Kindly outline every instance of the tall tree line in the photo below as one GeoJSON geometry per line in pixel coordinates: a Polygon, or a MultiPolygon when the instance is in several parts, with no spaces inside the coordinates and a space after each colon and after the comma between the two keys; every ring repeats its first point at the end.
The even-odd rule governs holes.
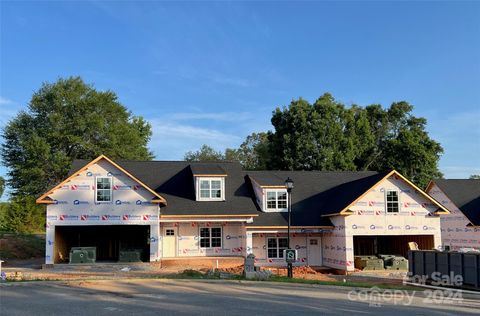
{"type": "MultiPolygon", "coordinates": [[[[385,171],[395,169],[422,187],[426,185],[430,179],[443,176],[438,168],[438,162],[443,150],[440,144],[431,138],[426,131],[426,119],[412,115],[413,106],[405,101],[392,103],[387,109],[378,104],[374,104],[363,107],[356,105],[347,106],[337,101],[330,93],[325,93],[313,103],[301,99],[294,100],[287,106],[273,110],[271,122],[275,130],[251,134],[237,149],[227,149],[224,154],[216,151],[215,159],[209,159],[208,146],[195,153],[199,156],[203,156],[203,160],[217,160],[221,159],[238,160],[247,169],[306,170],[350,171],[369,170],[385,171]]],[[[195,155],[185,157],[195,161],[195,155]]]]}

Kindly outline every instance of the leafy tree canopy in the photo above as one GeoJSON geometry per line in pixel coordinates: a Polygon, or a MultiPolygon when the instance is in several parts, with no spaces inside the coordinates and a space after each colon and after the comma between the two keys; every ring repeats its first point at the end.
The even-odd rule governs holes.
{"type": "Polygon", "coordinates": [[[5,180],[4,178],[0,176],[0,198],[1,198],[4,192],[5,188],[5,180]]]}
{"type": "Polygon", "coordinates": [[[1,156],[3,163],[8,169],[8,183],[13,191],[13,195],[38,195],[65,178],[73,159],[92,159],[103,153],[113,159],[152,159],[152,154],[147,147],[151,134],[151,126],[141,117],[135,116],[119,103],[116,93],[109,91],[99,91],[87,84],[79,77],[71,77],[66,79],[60,79],[54,83],[44,83],[40,89],[34,93],[26,111],[22,111],[6,125],[3,131],[4,140],[1,156]]]}
{"type": "Polygon", "coordinates": [[[2,216],[2,223],[0,227],[8,231],[23,233],[37,233],[45,230],[45,206],[36,204],[34,196],[14,196],[9,203],[3,204],[1,208],[5,208],[5,212],[2,216]]]}
{"type": "Polygon", "coordinates": [[[197,151],[188,151],[184,156],[184,161],[237,161],[241,163],[244,169],[249,170],[257,169],[258,170],[267,168],[268,148],[268,134],[263,132],[261,133],[253,133],[247,137],[245,141],[241,144],[239,148],[227,148],[224,153],[217,151],[210,146],[205,144],[197,151]]]}
{"type": "Polygon", "coordinates": [[[480,175],[478,174],[474,174],[470,176],[469,179],[480,179],[480,175]]]}
{"type": "Polygon", "coordinates": [[[260,170],[267,169],[267,165],[269,152],[268,143],[268,134],[264,132],[258,133],[253,133],[247,137],[245,141],[237,149],[227,148],[225,154],[226,160],[238,161],[242,164],[243,168],[247,170],[260,170]]]}
{"type": "Polygon", "coordinates": [[[334,99],[332,95],[326,93],[312,104],[303,99],[293,100],[288,107],[278,108],[274,111],[271,122],[275,130],[268,135],[269,149],[269,160],[267,164],[270,169],[301,170],[375,170],[382,171],[395,169],[421,186],[425,186],[430,179],[442,176],[438,168],[439,157],[443,152],[441,145],[429,137],[425,130],[426,119],[412,116],[413,106],[404,101],[394,103],[386,110],[380,105],[370,105],[364,108],[356,105],[348,107],[334,99]]]}
{"type": "Polygon", "coordinates": [[[205,144],[198,150],[196,151],[188,151],[184,156],[184,160],[187,161],[217,161],[226,160],[225,156],[222,152],[214,150],[213,148],[205,144]]]}
{"type": "Polygon", "coordinates": [[[361,107],[355,104],[348,107],[334,99],[332,95],[325,93],[312,104],[303,99],[294,100],[286,107],[278,108],[273,112],[271,121],[275,131],[256,133],[249,135],[239,148],[227,148],[224,154],[204,145],[200,151],[187,153],[185,160],[238,160],[246,170],[265,169],[288,170],[326,170],[349,171],[371,170],[384,171],[395,169],[409,178],[423,188],[430,179],[443,177],[438,168],[438,162],[443,150],[440,144],[429,137],[425,129],[427,123],[426,119],[412,115],[413,106],[404,101],[394,103],[387,109],[378,104],[361,107]]]}

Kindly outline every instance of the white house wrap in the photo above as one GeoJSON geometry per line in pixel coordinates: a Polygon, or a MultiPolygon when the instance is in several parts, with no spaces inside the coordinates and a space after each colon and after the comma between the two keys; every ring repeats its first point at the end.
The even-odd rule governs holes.
{"type": "Polygon", "coordinates": [[[435,180],[430,183],[427,188],[427,193],[447,208],[451,213],[447,214],[441,216],[441,232],[442,244],[448,246],[453,250],[458,250],[462,248],[472,248],[480,251],[480,180],[472,179],[461,179],[457,180],[435,180]]]}
{"type": "Polygon", "coordinates": [[[199,163],[193,162],[131,161],[112,161],[103,155],[90,162],[76,161],[68,178],[36,201],[47,204],[46,264],[67,262],[71,247],[96,246],[98,261],[117,261],[121,250],[136,249],[142,252],[142,261],[155,261],[168,258],[243,257],[253,252],[256,266],[286,266],[283,252],[288,246],[287,226],[288,204],[292,203],[290,247],[298,251],[298,260],[294,265],[325,266],[350,271],[354,270],[354,256],[376,253],[405,254],[408,241],[416,241],[420,246],[430,249],[441,245],[439,213],[449,213],[444,207],[395,171],[387,173],[361,172],[243,171],[238,163],[228,162],[199,163]],[[284,181],[288,177],[296,181],[291,197],[287,194],[284,181]]]}

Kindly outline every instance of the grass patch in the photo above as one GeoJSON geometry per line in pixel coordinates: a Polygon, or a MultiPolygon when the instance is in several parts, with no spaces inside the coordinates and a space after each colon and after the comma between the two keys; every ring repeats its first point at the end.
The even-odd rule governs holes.
{"type": "Polygon", "coordinates": [[[199,271],[188,269],[190,270],[185,270],[182,272],[177,274],[178,277],[181,278],[187,278],[200,279],[205,277],[206,275],[199,271]]]}
{"type": "Polygon", "coordinates": [[[390,289],[413,290],[418,288],[406,285],[394,284],[382,284],[363,282],[357,282],[345,281],[347,282],[339,281],[330,281],[312,280],[306,279],[290,278],[283,276],[271,276],[267,281],[275,282],[292,283],[308,284],[325,285],[339,286],[352,287],[357,287],[368,288],[375,287],[383,289],[390,289]]]}
{"type": "Polygon", "coordinates": [[[230,275],[227,277],[222,277],[221,273],[215,272],[204,273],[194,270],[186,270],[179,273],[161,276],[157,278],[168,279],[220,279],[244,281],[271,282],[288,283],[305,284],[309,284],[331,286],[358,287],[356,288],[369,288],[376,287],[382,289],[412,290],[418,290],[417,287],[405,285],[397,284],[377,283],[359,282],[345,281],[347,282],[339,281],[327,281],[293,278],[289,278],[285,276],[279,276],[273,275],[267,279],[247,279],[242,275],[230,275]]]}

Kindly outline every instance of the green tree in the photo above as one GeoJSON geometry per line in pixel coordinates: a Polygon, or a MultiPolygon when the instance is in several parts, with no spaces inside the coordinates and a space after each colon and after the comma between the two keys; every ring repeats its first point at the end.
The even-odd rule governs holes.
{"type": "Polygon", "coordinates": [[[1,198],[4,192],[5,188],[5,180],[4,178],[0,176],[0,198],[1,198]]]}
{"type": "Polygon", "coordinates": [[[480,175],[478,174],[472,174],[474,175],[470,175],[469,179],[480,179],[480,175]]]}
{"type": "Polygon", "coordinates": [[[312,104],[303,99],[293,100],[288,107],[277,108],[273,113],[271,122],[275,130],[268,134],[268,159],[267,168],[272,169],[301,170],[376,170],[381,171],[396,169],[422,187],[431,179],[443,176],[438,169],[439,158],[443,151],[441,145],[429,137],[425,129],[427,123],[425,118],[419,118],[412,115],[413,106],[404,101],[394,103],[387,109],[383,109],[381,105],[370,105],[364,108],[354,105],[347,107],[334,99],[332,95],[326,93],[312,104]]]}
{"type": "Polygon", "coordinates": [[[188,151],[184,156],[184,160],[187,161],[220,161],[225,160],[225,156],[222,152],[214,150],[213,148],[205,144],[198,150],[196,151],[188,151]]]}
{"type": "Polygon", "coordinates": [[[366,113],[358,105],[347,108],[342,104],[338,102],[329,94],[324,94],[312,104],[302,99],[292,101],[289,106],[282,109],[278,108],[273,112],[272,121],[275,131],[269,134],[270,151],[269,168],[274,169],[301,170],[358,170],[358,164],[363,164],[366,154],[373,146],[373,137],[366,113]]]}
{"type": "Polygon", "coordinates": [[[67,79],[60,79],[53,84],[44,83],[40,89],[34,93],[28,106],[28,110],[21,112],[3,128],[4,141],[1,156],[3,163],[8,169],[8,183],[12,190],[13,195],[38,195],[65,178],[73,159],[92,159],[103,153],[113,159],[137,159],[148,160],[152,158],[152,154],[147,147],[151,134],[151,126],[141,117],[135,116],[120,103],[115,93],[111,91],[98,91],[91,85],[84,83],[80,77],[71,77],[67,79]]]}
{"type": "Polygon", "coordinates": [[[3,225],[6,230],[21,233],[32,233],[44,231],[45,215],[45,206],[36,204],[34,197],[28,196],[16,196],[11,199],[11,201],[7,204],[3,220],[4,221],[3,225]]]}
{"type": "Polygon", "coordinates": [[[268,141],[268,134],[263,132],[258,133],[252,133],[251,135],[247,136],[246,140],[242,143],[238,149],[227,148],[225,152],[225,156],[226,160],[235,161],[240,162],[244,169],[249,170],[261,170],[267,168],[267,163],[269,146],[268,141]]]}
{"type": "Polygon", "coordinates": [[[409,117],[403,126],[399,128],[395,136],[387,141],[383,150],[383,155],[381,161],[381,169],[395,169],[421,187],[425,187],[431,179],[442,177],[442,173],[438,170],[438,161],[443,150],[439,143],[431,139],[425,130],[426,119],[421,118],[409,117]]]}

